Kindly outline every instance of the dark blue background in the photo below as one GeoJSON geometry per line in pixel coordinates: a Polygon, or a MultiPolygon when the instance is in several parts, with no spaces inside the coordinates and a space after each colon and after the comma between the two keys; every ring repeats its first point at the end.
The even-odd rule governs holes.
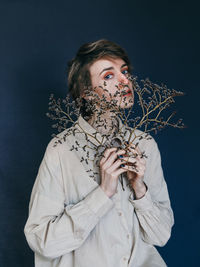
{"type": "Polygon", "coordinates": [[[175,108],[178,112],[177,118],[183,118],[188,128],[183,130],[171,128],[167,128],[160,132],[155,137],[161,152],[162,164],[175,216],[175,225],[173,229],[171,238],[165,247],[157,248],[170,267],[198,266],[199,257],[196,253],[200,251],[198,236],[200,219],[199,190],[200,186],[198,166],[199,162],[199,71],[199,9],[197,5],[198,1],[142,1],[103,1],[38,1],[23,0],[19,1],[0,1],[0,114],[1,118],[0,157],[0,209],[1,213],[0,228],[0,266],[4,267],[33,266],[33,254],[26,242],[23,230],[28,214],[28,206],[31,190],[46,147],[51,138],[51,122],[45,115],[48,109],[48,99],[51,92],[61,97],[67,92],[67,86],[65,82],[65,70],[67,61],[73,57],[80,46],[84,43],[102,38],[106,38],[116,42],[126,49],[134,66],[135,72],[140,78],[148,77],[153,81],[158,83],[163,82],[172,88],[186,92],[186,96],[176,98],[175,108]]]}

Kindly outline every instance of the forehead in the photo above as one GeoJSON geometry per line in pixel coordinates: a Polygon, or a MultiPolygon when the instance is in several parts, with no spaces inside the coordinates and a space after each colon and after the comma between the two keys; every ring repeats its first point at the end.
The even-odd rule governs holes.
{"type": "Polygon", "coordinates": [[[119,58],[111,58],[107,57],[106,59],[105,57],[100,59],[99,59],[94,62],[93,63],[89,68],[90,74],[93,75],[98,74],[105,68],[111,67],[115,68],[119,68],[120,70],[121,65],[125,63],[125,61],[123,59],[119,58]]]}

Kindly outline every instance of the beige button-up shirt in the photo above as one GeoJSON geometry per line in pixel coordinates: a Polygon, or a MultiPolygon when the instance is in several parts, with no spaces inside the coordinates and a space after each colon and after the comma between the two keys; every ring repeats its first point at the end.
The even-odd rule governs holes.
{"type": "MultiPolygon", "coordinates": [[[[133,193],[126,182],[124,173],[121,177],[124,179],[123,186],[119,181],[116,194],[109,198],[100,187],[100,178],[98,166],[88,159],[88,164],[84,161],[80,161],[81,157],[90,149],[90,157],[94,151],[86,146],[86,150],[80,149],[70,150],[77,142],[83,146],[88,144],[83,133],[79,133],[67,135],[68,129],[58,135],[65,140],[55,146],[56,137],[52,139],[48,144],[33,187],[29,205],[29,215],[24,230],[28,244],[35,254],[35,267],[42,267],[162,267],[167,266],[154,245],[164,246],[170,237],[174,219],[171,207],[166,183],[162,171],[160,154],[157,144],[153,137],[149,140],[143,139],[139,141],[139,148],[147,154],[144,181],[147,186],[147,193],[140,199],[136,200],[133,193]],[[89,169],[96,170],[93,178],[89,169]]],[[[89,133],[88,137],[96,146],[103,138],[99,132],[94,140],[94,128],[80,115],[76,124],[69,128],[89,133]]],[[[130,133],[119,118],[120,131],[119,140],[123,136],[127,141],[130,133]]],[[[138,137],[143,132],[137,129],[135,132],[138,137]]]]}

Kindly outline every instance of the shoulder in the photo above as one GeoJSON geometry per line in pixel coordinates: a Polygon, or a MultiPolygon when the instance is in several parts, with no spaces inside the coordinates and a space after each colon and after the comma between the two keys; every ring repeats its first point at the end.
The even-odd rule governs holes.
{"type": "Polygon", "coordinates": [[[47,145],[45,153],[46,156],[50,156],[55,157],[63,153],[69,153],[70,151],[70,144],[73,137],[73,134],[74,126],[71,127],[66,129],[56,135],[51,139],[47,145]]]}

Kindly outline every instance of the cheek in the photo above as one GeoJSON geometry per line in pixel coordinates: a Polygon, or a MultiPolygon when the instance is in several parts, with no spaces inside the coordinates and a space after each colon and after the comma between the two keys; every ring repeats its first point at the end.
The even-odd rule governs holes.
{"type": "Polygon", "coordinates": [[[113,81],[109,80],[111,81],[106,81],[106,86],[103,85],[103,82],[101,85],[103,88],[108,90],[108,92],[104,90],[101,88],[97,87],[95,91],[96,94],[101,98],[102,98],[104,94],[107,100],[109,100],[112,98],[110,97],[109,93],[111,94],[113,98],[117,99],[121,97],[118,94],[117,97],[114,97],[115,93],[118,91],[120,91],[120,89],[115,86],[119,84],[116,83],[116,81],[112,80],[113,81]]]}
{"type": "Polygon", "coordinates": [[[108,83],[107,82],[107,86],[103,86],[103,85],[101,86],[105,89],[109,91],[102,90],[104,89],[98,87],[95,91],[97,95],[101,98],[103,97],[103,95],[108,99],[110,98],[109,93],[113,94],[112,95],[114,94],[114,90],[112,90],[112,89],[108,83]]]}
{"type": "MultiPolygon", "coordinates": [[[[107,82],[107,86],[105,87],[108,91],[109,92],[104,92],[108,95],[109,99],[110,97],[109,93],[114,97],[115,93],[118,91],[120,91],[120,89],[116,87],[118,85],[116,81],[112,80],[112,81],[107,82]]],[[[118,99],[118,96],[117,97],[118,99]]]]}
{"type": "Polygon", "coordinates": [[[95,91],[94,98],[95,98],[97,102],[101,101],[101,100],[103,97],[104,94],[107,100],[109,96],[108,93],[101,88],[97,88],[95,91]],[[100,100],[98,98],[99,96],[100,100]]]}

